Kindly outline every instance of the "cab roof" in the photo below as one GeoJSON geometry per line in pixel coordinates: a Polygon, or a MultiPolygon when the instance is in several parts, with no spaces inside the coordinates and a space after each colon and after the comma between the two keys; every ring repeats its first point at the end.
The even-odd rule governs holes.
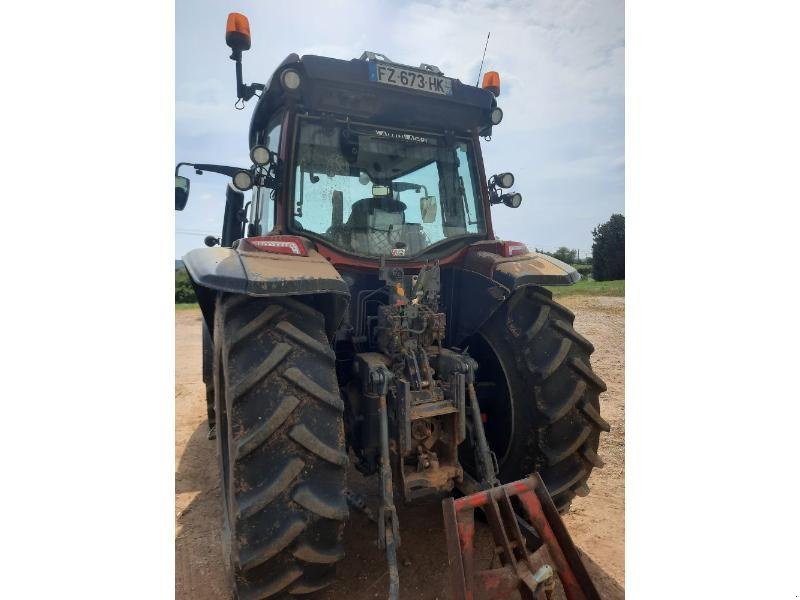
{"type": "MultiPolygon", "coordinates": [[[[370,59],[343,60],[311,55],[300,57],[295,53],[288,55],[275,71],[258,101],[251,120],[249,140],[251,146],[259,142],[259,135],[275,112],[292,103],[302,112],[313,114],[326,113],[355,120],[408,129],[427,129],[465,133],[477,130],[484,135],[489,135],[491,126],[489,115],[496,102],[492,93],[477,87],[463,84],[458,79],[450,78],[452,95],[444,95],[380,83],[370,79],[370,59]],[[288,69],[293,69],[300,75],[301,83],[296,91],[286,90],[281,82],[281,75],[288,69]]],[[[425,73],[425,67],[409,67],[381,61],[381,63],[425,73]]]]}

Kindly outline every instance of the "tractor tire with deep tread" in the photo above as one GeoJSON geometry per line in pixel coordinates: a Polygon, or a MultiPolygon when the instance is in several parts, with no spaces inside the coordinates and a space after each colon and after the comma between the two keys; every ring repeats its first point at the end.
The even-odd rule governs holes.
{"type": "Polygon", "coordinates": [[[218,441],[224,514],[223,542],[235,596],[242,600],[256,600],[309,593],[328,586],[335,578],[335,565],[344,555],[342,536],[348,509],[345,498],[347,460],[343,424],[343,409],[334,368],[335,358],[325,333],[324,316],[307,305],[294,299],[256,299],[235,295],[223,295],[218,298],[215,322],[215,385],[217,405],[218,441]]]}
{"type": "Polygon", "coordinates": [[[554,301],[551,292],[541,287],[527,287],[516,291],[481,328],[477,342],[480,365],[477,378],[481,410],[489,415],[485,425],[490,444],[497,455],[501,482],[508,482],[523,478],[535,471],[539,472],[559,510],[565,513],[575,495],[588,494],[587,480],[593,468],[604,466],[598,455],[600,431],[609,431],[610,426],[600,415],[599,395],[607,386],[591,369],[589,357],[594,350],[593,345],[573,328],[575,316],[570,310],[554,301]],[[501,369],[494,369],[495,375],[505,379],[505,394],[497,392],[503,384],[490,381],[493,369],[486,355],[495,355],[501,369]],[[492,409],[490,403],[499,401],[505,395],[505,405],[492,409]]]}

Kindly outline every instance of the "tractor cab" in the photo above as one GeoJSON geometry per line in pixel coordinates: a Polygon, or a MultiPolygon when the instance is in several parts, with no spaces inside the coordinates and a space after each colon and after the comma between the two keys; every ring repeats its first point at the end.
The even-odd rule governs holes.
{"type": "Polygon", "coordinates": [[[275,154],[278,190],[254,203],[250,229],[256,233],[293,234],[307,238],[336,254],[375,260],[381,258],[428,260],[448,255],[472,242],[493,238],[489,208],[493,191],[485,183],[478,136],[488,136],[503,117],[493,93],[444,76],[438,68],[427,64],[415,69],[391,62],[384,56],[366,51],[360,58],[347,61],[315,56],[290,55],[276,70],[258,101],[250,127],[251,146],[265,146],[275,154]]]}

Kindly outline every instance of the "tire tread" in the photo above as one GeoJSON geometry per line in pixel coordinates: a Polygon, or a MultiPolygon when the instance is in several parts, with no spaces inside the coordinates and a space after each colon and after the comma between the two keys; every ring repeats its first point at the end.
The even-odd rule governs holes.
{"type": "MultiPolygon", "coordinates": [[[[609,431],[610,426],[600,415],[599,395],[607,389],[602,379],[591,370],[589,357],[595,349],[591,341],[574,329],[575,314],[554,300],[551,293],[543,288],[527,287],[515,291],[502,307],[482,326],[480,333],[488,342],[485,346],[496,355],[511,391],[513,427],[508,449],[502,456],[500,464],[501,481],[511,481],[525,477],[531,470],[539,471],[559,511],[567,510],[573,497],[588,492],[587,480],[593,468],[601,468],[604,464],[598,453],[600,433],[609,431]]],[[[480,383],[481,369],[477,374],[480,383]]]]}
{"type": "Polygon", "coordinates": [[[226,485],[223,491],[226,520],[225,540],[235,596],[243,600],[256,600],[320,589],[332,583],[337,562],[343,558],[342,532],[349,511],[344,499],[347,458],[344,445],[343,405],[338,388],[333,351],[322,341],[327,339],[324,315],[297,299],[252,298],[220,294],[215,336],[219,336],[216,383],[223,392],[217,396],[225,401],[226,435],[218,435],[218,448],[228,458],[219,460],[226,485]]]}

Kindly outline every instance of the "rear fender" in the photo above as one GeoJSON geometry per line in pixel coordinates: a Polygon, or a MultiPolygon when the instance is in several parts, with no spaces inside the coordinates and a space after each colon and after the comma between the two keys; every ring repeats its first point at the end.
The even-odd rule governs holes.
{"type": "Polygon", "coordinates": [[[244,251],[237,248],[214,247],[193,249],[182,258],[196,292],[202,313],[210,331],[213,331],[213,315],[217,291],[256,297],[296,297],[324,314],[329,337],[333,334],[345,315],[350,297],[348,286],[333,266],[315,250],[309,249],[308,256],[290,256],[257,251],[244,251]]]}
{"type": "Polygon", "coordinates": [[[480,328],[499,307],[508,298],[518,289],[533,286],[542,286],[571,285],[581,279],[580,274],[571,266],[550,256],[533,252],[519,256],[505,257],[487,250],[497,246],[497,242],[481,242],[470,247],[462,266],[459,298],[463,298],[458,304],[458,315],[453,340],[456,345],[460,345],[480,328]]]}

